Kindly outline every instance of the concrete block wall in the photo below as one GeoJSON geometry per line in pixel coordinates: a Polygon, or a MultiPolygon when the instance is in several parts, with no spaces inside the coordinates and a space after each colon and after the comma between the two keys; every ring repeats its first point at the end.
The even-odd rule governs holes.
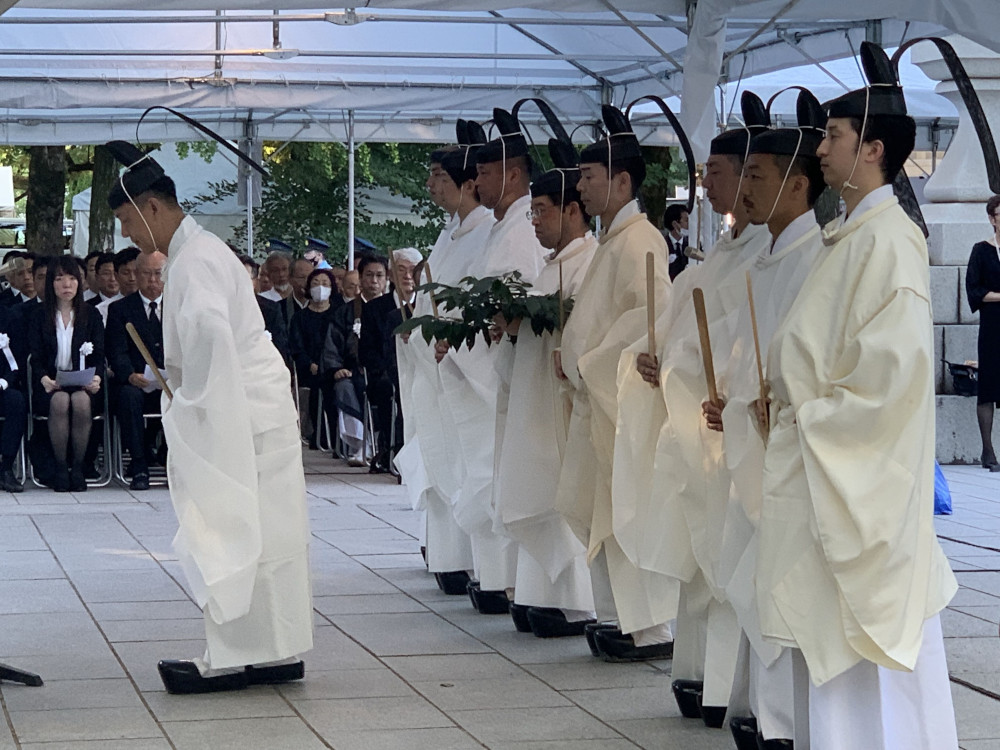
{"type": "MultiPolygon", "coordinates": [[[[940,463],[974,463],[980,460],[981,444],[975,412],[976,398],[955,396],[950,376],[941,359],[956,363],[978,359],[978,315],[971,312],[965,290],[966,269],[972,246],[988,236],[989,228],[983,217],[976,216],[975,211],[982,212],[982,206],[952,205],[950,215],[933,216],[940,221],[929,221],[928,246],[931,264],[930,273],[933,312],[936,367],[937,458],[940,463]]],[[[935,205],[930,213],[946,211],[945,205],[935,205]]],[[[1000,418],[994,431],[1000,436],[1000,418]]],[[[994,437],[995,444],[1000,445],[1000,439],[994,437]]]]}

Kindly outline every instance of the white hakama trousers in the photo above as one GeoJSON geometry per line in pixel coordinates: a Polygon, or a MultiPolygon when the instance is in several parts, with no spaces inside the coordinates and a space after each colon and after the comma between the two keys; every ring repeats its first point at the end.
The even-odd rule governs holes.
{"type": "Polygon", "coordinates": [[[782,649],[772,665],[767,665],[760,659],[746,635],[742,633],[732,694],[729,700],[728,718],[741,717],[752,715],[757,719],[758,728],[765,739],[794,739],[794,711],[796,697],[793,680],[793,661],[791,649],[782,649]]]}
{"type": "Polygon", "coordinates": [[[312,648],[313,622],[308,544],[297,544],[297,540],[308,538],[308,519],[304,476],[300,462],[287,463],[289,446],[300,446],[298,427],[293,424],[254,436],[261,516],[262,550],[249,611],[245,616],[222,624],[216,623],[206,611],[204,618],[207,644],[203,659],[209,669],[222,669],[278,661],[302,654],[312,648]],[[290,556],[287,551],[301,545],[301,551],[290,556]]]}
{"type": "Polygon", "coordinates": [[[432,573],[471,571],[474,566],[471,540],[469,536],[457,523],[451,506],[433,487],[427,489],[424,494],[426,515],[426,550],[428,571],[432,573]]]}
{"type": "Polygon", "coordinates": [[[602,545],[601,549],[590,564],[590,578],[595,611],[598,622],[607,623],[618,623],[618,616],[611,584],[606,553],[606,548],[602,545]]]}
{"type": "Polygon", "coordinates": [[[674,578],[637,567],[624,552],[616,539],[612,536],[603,541],[602,550],[606,560],[620,628],[624,634],[632,634],[639,645],[650,645],[670,641],[674,637],[668,624],[676,615],[679,592],[678,582],[674,578]]]}
{"type": "Polygon", "coordinates": [[[732,692],[737,663],[741,633],[735,612],[729,602],[721,602],[713,596],[706,580],[699,569],[690,582],[681,583],[680,603],[677,617],[674,653],[671,678],[703,681],[703,705],[715,707],[727,706],[732,692]]]}
{"type": "Polygon", "coordinates": [[[471,534],[472,549],[475,562],[475,571],[482,591],[503,591],[515,587],[518,561],[518,544],[513,540],[491,530],[471,534]]]}
{"type": "Polygon", "coordinates": [[[521,547],[518,552],[516,566],[515,603],[527,606],[556,608],[578,614],[574,619],[583,619],[580,613],[593,613],[594,603],[590,577],[583,552],[561,571],[554,581],[539,563],[521,547]]]}
{"type": "MultiPolygon", "coordinates": [[[[819,687],[808,683],[808,706],[807,721],[796,720],[795,750],[954,750],[958,748],[957,732],[939,615],[935,615],[924,623],[922,644],[913,672],[888,669],[865,660],[819,687]]],[[[800,651],[792,649],[797,685],[800,674],[808,680],[804,659],[800,651]]]]}

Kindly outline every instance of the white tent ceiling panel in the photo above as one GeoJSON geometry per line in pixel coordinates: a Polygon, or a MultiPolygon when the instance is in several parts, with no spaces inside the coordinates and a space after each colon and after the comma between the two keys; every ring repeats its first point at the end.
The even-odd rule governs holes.
{"type": "MultiPolygon", "coordinates": [[[[551,0],[368,0],[364,6],[368,8],[455,12],[518,9],[535,9],[549,11],[553,4],[551,0]]],[[[331,9],[330,0],[157,0],[157,11],[224,10],[261,10],[266,11],[290,9],[331,9]]],[[[103,10],[149,10],[149,0],[22,0],[18,5],[23,8],[103,10]]],[[[684,14],[685,0],[615,0],[612,5],[622,11],[667,14],[684,14]]],[[[558,13],[605,13],[609,5],[601,0],[560,0],[558,13]]]]}

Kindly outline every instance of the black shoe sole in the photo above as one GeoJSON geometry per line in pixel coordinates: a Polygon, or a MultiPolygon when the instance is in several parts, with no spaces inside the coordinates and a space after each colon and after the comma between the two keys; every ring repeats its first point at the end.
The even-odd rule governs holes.
{"type": "Polygon", "coordinates": [[[564,613],[560,610],[553,610],[531,607],[526,614],[531,630],[536,637],[543,638],[550,638],[573,637],[586,634],[586,627],[597,622],[593,620],[588,620],[572,622],[567,621],[564,613]]]}
{"type": "Polygon", "coordinates": [[[168,693],[175,694],[200,694],[231,691],[244,689],[250,685],[246,671],[220,675],[213,677],[202,677],[193,663],[172,661],[159,661],[158,670],[162,681],[168,693]]]}
{"type": "Polygon", "coordinates": [[[735,717],[729,721],[729,727],[737,750],[759,750],[757,737],[758,731],[758,727],[757,720],[751,716],[746,717],[735,717]]]}
{"type": "Polygon", "coordinates": [[[673,642],[662,643],[639,647],[634,645],[630,639],[624,642],[620,630],[613,631],[600,631],[595,634],[595,644],[602,659],[610,663],[622,663],[671,659],[673,654],[673,642]]]}
{"type": "Polygon", "coordinates": [[[505,591],[485,591],[477,586],[471,593],[473,600],[473,605],[477,612],[484,615],[504,615],[509,614],[510,601],[507,597],[505,591]]]}
{"type": "Polygon", "coordinates": [[[453,596],[461,595],[467,593],[467,589],[469,582],[469,575],[464,571],[456,571],[452,572],[436,573],[434,575],[438,586],[446,595],[453,596]]]}
{"type": "Polygon", "coordinates": [[[247,666],[246,675],[249,685],[266,685],[279,684],[304,679],[304,662],[299,661],[291,664],[262,667],[247,666]]]}
{"type": "Polygon", "coordinates": [[[617,626],[609,623],[598,623],[585,624],[584,633],[588,646],[593,656],[599,658],[601,654],[596,644],[595,637],[596,632],[600,630],[612,629],[617,631],[617,626]]]}
{"type": "Polygon", "coordinates": [[[724,727],[727,707],[711,706],[706,706],[702,705],[700,710],[703,721],[706,727],[718,729],[724,727]]]}

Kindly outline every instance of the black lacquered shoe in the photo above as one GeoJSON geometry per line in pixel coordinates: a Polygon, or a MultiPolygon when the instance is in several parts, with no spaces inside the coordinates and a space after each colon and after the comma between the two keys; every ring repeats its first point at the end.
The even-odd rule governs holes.
{"type": "Polygon", "coordinates": [[[645,661],[673,658],[673,641],[645,646],[636,646],[632,635],[623,633],[618,629],[597,631],[594,638],[597,649],[601,658],[605,661],[613,663],[645,661]]]}
{"type": "Polygon", "coordinates": [[[703,682],[692,680],[674,680],[671,686],[674,697],[682,716],[686,718],[701,718],[701,696],[703,692],[703,682]]]}
{"type": "Polygon", "coordinates": [[[464,571],[453,571],[451,572],[435,573],[434,575],[438,586],[445,594],[453,596],[467,593],[467,588],[470,581],[469,575],[464,571]]]}
{"type": "Polygon", "coordinates": [[[513,622],[517,632],[526,633],[533,632],[527,616],[529,608],[527,605],[522,605],[510,602],[509,607],[509,611],[513,622]]]}
{"type": "Polygon", "coordinates": [[[168,693],[175,694],[198,694],[245,689],[250,683],[246,670],[209,677],[202,676],[196,664],[189,660],[161,660],[158,664],[158,670],[162,681],[168,693]]]}
{"type": "Polygon", "coordinates": [[[7,469],[0,471],[0,489],[7,492],[16,493],[24,492],[24,487],[15,477],[12,470],[7,469]]]}
{"type": "Polygon", "coordinates": [[[725,717],[728,710],[726,706],[706,706],[702,705],[700,709],[702,719],[707,728],[723,728],[725,721],[725,717]]]}
{"type": "Polygon", "coordinates": [[[762,735],[758,735],[758,750],[794,750],[794,744],[793,740],[787,739],[776,739],[764,740],[762,735]]]}
{"type": "Polygon", "coordinates": [[[610,623],[604,623],[596,622],[585,625],[584,632],[589,649],[594,657],[600,657],[601,654],[597,647],[595,639],[596,633],[601,630],[618,630],[617,625],[610,623]]]}
{"type": "Polygon", "coordinates": [[[470,590],[470,594],[473,600],[473,605],[477,612],[486,615],[500,615],[509,614],[510,609],[510,601],[504,591],[494,591],[482,590],[478,584],[475,588],[470,590]]]}
{"type": "Polygon", "coordinates": [[[303,679],[304,675],[304,661],[293,662],[295,663],[262,667],[246,666],[246,676],[249,685],[267,685],[280,684],[303,679]]]}
{"type": "Polygon", "coordinates": [[[758,743],[758,724],[756,718],[752,716],[745,717],[735,717],[730,720],[729,725],[737,750],[759,750],[758,743]]]}
{"type": "Polygon", "coordinates": [[[592,624],[596,624],[596,620],[584,620],[572,622],[567,621],[565,614],[561,609],[532,607],[527,610],[527,617],[531,630],[537,638],[554,638],[584,635],[586,627],[592,624]]]}

